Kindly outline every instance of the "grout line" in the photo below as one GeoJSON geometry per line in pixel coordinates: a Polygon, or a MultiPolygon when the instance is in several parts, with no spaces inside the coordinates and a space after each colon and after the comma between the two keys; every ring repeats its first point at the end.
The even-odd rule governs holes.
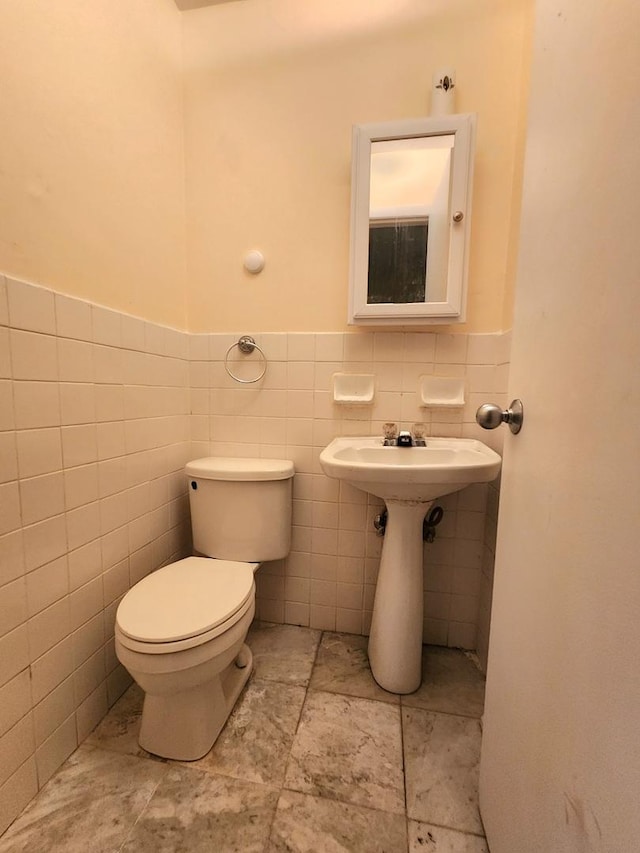
{"type": "Polygon", "coordinates": [[[138,823],[147,809],[161,783],[162,783],[168,774],[168,768],[167,768],[156,784],[149,798],[139,813],[118,849],[118,853],[122,850],[135,829],[138,823]]]}
{"type": "Polygon", "coordinates": [[[409,824],[408,805],[407,790],[406,767],[405,755],[404,732],[403,710],[402,701],[400,701],[399,706],[401,748],[402,770],[403,783],[404,805],[404,811],[407,845],[407,851],[409,851],[409,824]]]}
{"type": "Polygon", "coordinates": [[[309,674],[308,682],[305,686],[305,693],[301,707],[285,765],[282,783],[280,786],[276,803],[263,850],[266,853],[270,842],[273,828],[277,814],[278,803],[285,787],[286,777],[292,750],[298,731],[309,691],[309,687],[317,660],[322,639],[325,632],[321,631],[318,640],[312,665],[309,674]]]}

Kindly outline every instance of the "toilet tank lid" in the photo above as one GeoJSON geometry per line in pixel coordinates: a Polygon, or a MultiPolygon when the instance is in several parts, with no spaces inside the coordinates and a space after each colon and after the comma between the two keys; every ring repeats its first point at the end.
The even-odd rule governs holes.
{"type": "Polygon", "coordinates": [[[291,460],[247,458],[206,457],[186,463],[185,472],[188,477],[229,481],[264,481],[288,479],[294,476],[295,471],[294,464],[291,460]]]}

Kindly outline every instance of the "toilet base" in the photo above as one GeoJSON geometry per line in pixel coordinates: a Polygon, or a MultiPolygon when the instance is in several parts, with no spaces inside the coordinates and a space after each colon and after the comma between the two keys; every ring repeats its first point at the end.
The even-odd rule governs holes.
{"type": "Polygon", "coordinates": [[[192,761],[204,757],[213,746],[251,673],[253,660],[251,649],[244,643],[234,661],[220,674],[204,683],[171,695],[157,695],[145,694],[139,743],[142,748],[155,755],[173,760],[192,761]],[[176,720],[180,721],[180,725],[176,727],[176,720]]]}

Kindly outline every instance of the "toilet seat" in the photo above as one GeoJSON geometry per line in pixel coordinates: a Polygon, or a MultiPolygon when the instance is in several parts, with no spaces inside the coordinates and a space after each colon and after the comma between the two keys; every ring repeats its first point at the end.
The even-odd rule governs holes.
{"type": "Polygon", "coordinates": [[[149,575],[138,583],[125,595],[118,608],[116,616],[116,632],[121,643],[132,650],[155,654],[169,653],[200,645],[223,633],[240,620],[251,606],[255,596],[254,573],[252,564],[196,557],[189,557],[166,566],[149,575]]]}

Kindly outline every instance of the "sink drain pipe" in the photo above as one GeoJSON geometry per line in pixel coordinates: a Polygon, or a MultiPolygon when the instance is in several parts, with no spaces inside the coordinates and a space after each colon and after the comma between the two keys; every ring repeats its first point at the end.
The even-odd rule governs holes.
{"type": "MultiPolygon", "coordinates": [[[[423,541],[430,543],[434,541],[436,534],[436,529],[442,520],[444,515],[444,511],[442,507],[438,505],[431,508],[425,516],[423,523],[423,541]]],[[[385,534],[388,517],[388,513],[385,508],[382,512],[376,515],[373,522],[374,527],[378,536],[383,537],[385,534]]]]}

